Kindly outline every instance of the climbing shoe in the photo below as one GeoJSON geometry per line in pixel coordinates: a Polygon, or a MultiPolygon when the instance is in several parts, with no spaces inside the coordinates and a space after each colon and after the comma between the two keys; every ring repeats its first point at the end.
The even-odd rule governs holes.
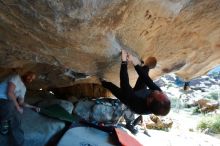
{"type": "Polygon", "coordinates": [[[139,131],[135,128],[136,127],[131,124],[126,124],[126,128],[133,134],[137,134],[138,132],[139,131]]]}
{"type": "Polygon", "coordinates": [[[1,121],[0,124],[0,133],[4,135],[8,133],[9,125],[9,124],[8,120],[3,120],[5,121],[1,121]]]}
{"type": "Polygon", "coordinates": [[[141,124],[143,120],[143,116],[141,115],[139,116],[133,121],[133,125],[135,126],[139,124],[141,121],[141,124]]]}

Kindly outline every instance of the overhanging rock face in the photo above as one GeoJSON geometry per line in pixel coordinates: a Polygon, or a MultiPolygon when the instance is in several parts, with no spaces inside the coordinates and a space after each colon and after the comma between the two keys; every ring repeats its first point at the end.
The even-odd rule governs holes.
{"type": "MultiPolygon", "coordinates": [[[[95,0],[23,0],[19,1],[15,0],[0,0],[0,63],[1,71],[0,76],[2,77],[9,72],[11,68],[22,68],[22,70],[34,70],[40,75],[33,88],[41,86],[46,87],[50,86],[57,87],[62,87],[67,86],[81,82],[92,83],[97,82],[96,77],[104,77],[118,84],[120,61],[120,50],[123,46],[129,51],[140,58],[145,59],[150,56],[155,56],[158,60],[158,64],[156,68],[150,72],[150,75],[155,78],[167,73],[174,72],[181,77],[188,80],[203,74],[220,63],[220,0],[142,0],[95,0]]],[[[132,82],[136,79],[136,75],[131,66],[130,68],[131,78],[132,82]]]]}

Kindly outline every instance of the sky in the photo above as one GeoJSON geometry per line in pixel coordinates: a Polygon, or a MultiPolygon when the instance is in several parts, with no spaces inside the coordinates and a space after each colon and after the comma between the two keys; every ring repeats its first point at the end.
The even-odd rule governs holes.
{"type": "Polygon", "coordinates": [[[208,74],[212,73],[213,72],[220,72],[220,65],[215,68],[209,71],[208,74]]]}

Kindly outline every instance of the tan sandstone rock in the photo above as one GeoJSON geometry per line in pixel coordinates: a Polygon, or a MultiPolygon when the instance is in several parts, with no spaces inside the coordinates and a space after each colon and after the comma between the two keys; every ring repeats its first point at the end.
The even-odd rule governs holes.
{"type": "MultiPolygon", "coordinates": [[[[155,56],[158,60],[157,67],[149,73],[154,79],[162,75],[173,72],[186,80],[202,75],[214,67],[220,64],[220,0],[214,0],[209,1],[205,0],[124,0],[111,1],[107,0],[91,0],[87,1],[81,0],[76,1],[70,0],[39,0],[35,1],[27,0],[20,1],[12,0],[0,1],[0,78],[11,72],[12,68],[21,68],[23,72],[29,70],[37,71],[38,79],[34,83],[31,88],[65,87],[80,83],[98,83],[97,78],[102,77],[112,81],[117,84],[119,83],[120,51],[123,47],[143,60],[150,56],[155,56]]],[[[131,82],[133,85],[137,75],[131,65],[129,69],[131,82]]]]}

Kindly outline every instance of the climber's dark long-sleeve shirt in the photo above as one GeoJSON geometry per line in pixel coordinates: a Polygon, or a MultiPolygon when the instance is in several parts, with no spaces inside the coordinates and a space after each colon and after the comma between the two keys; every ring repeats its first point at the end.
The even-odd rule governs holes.
{"type": "Polygon", "coordinates": [[[147,98],[149,95],[153,90],[157,90],[161,91],[161,90],[152,80],[149,76],[145,71],[140,65],[136,65],[135,68],[136,72],[138,73],[139,77],[135,86],[133,90],[129,83],[129,79],[127,69],[127,64],[121,64],[120,77],[120,87],[122,88],[117,87],[117,86],[110,82],[103,81],[102,84],[105,88],[109,89],[118,99],[130,108],[130,109],[139,114],[148,114],[150,113],[149,109],[146,105],[146,102],[147,98]],[[145,88],[141,88],[143,87],[147,87],[150,89],[145,88]]]}

